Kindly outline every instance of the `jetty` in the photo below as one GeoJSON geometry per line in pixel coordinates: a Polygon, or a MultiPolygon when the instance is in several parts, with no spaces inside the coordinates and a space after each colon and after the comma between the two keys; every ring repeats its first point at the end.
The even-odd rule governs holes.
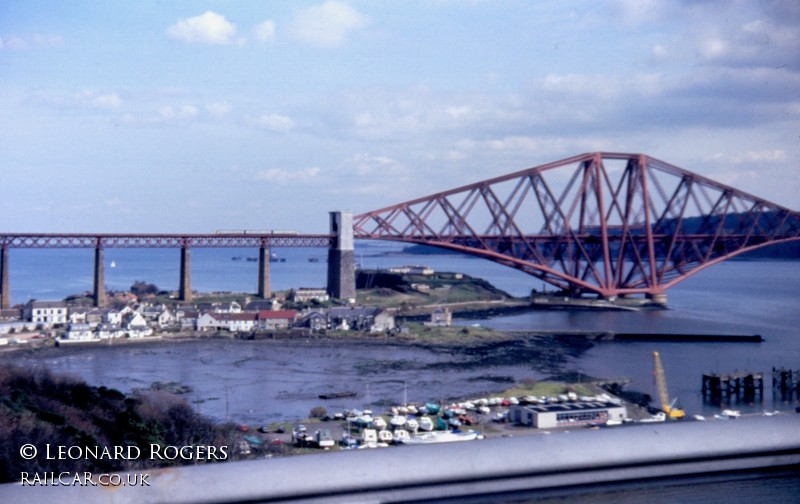
{"type": "Polygon", "coordinates": [[[796,394],[800,397],[800,370],[785,369],[785,368],[778,369],[773,367],[772,371],[773,389],[775,392],[779,392],[784,399],[796,394]]]}
{"type": "Polygon", "coordinates": [[[722,397],[749,400],[755,399],[756,395],[763,399],[763,373],[736,372],[729,374],[704,374],[702,380],[702,390],[703,398],[718,402],[722,397]]]}

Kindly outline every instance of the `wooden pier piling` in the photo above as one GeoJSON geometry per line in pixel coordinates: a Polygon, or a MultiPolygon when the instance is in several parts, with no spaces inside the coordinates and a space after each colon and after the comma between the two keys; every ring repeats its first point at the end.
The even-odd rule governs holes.
{"type": "Polygon", "coordinates": [[[785,398],[796,394],[800,397],[800,370],[785,369],[785,368],[778,369],[773,367],[772,372],[773,392],[780,392],[781,396],[785,398]]]}
{"type": "Polygon", "coordinates": [[[704,374],[702,381],[702,392],[704,399],[718,400],[725,396],[727,399],[733,397],[746,400],[754,400],[757,394],[761,398],[763,398],[763,373],[734,373],[725,375],[713,374],[704,374]]]}

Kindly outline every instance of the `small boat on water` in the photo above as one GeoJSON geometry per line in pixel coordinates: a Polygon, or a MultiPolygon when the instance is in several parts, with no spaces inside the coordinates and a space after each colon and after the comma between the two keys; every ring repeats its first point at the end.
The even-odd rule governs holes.
{"type": "Polygon", "coordinates": [[[379,417],[374,417],[372,424],[372,426],[380,431],[386,429],[387,425],[387,424],[386,420],[382,417],[378,416],[379,417]]]}
{"type": "Polygon", "coordinates": [[[419,422],[414,418],[408,418],[406,422],[406,428],[409,432],[414,433],[418,432],[419,426],[419,422]]]}
{"type": "Polygon", "coordinates": [[[439,432],[427,432],[418,434],[403,441],[403,444],[411,445],[418,444],[428,444],[450,442],[469,441],[478,439],[478,433],[474,431],[441,431],[439,432]]]}
{"type": "Polygon", "coordinates": [[[342,398],[353,397],[357,395],[357,393],[353,391],[342,391],[338,392],[335,392],[319,394],[319,399],[333,399],[342,398]]]}
{"type": "Polygon", "coordinates": [[[739,418],[741,416],[741,412],[737,410],[726,409],[722,411],[722,415],[727,417],[733,419],[739,418]]]}

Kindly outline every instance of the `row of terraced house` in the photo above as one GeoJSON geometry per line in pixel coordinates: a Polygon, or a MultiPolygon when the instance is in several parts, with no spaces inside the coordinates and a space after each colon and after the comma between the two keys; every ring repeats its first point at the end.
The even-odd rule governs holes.
{"type": "Polygon", "coordinates": [[[119,309],[104,309],[89,307],[70,307],[65,302],[33,301],[29,302],[20,309],[3,311],[0,315],[0,334],[28,330],[48,330],[55,327],[66,327],[64,338],[75,340],[104,339],[126,337],[144,337],[166,331],[216,331],[241,332],[280,331],[295,328],[305,328],[312,331],[330,330],[352,330],[379,332],[390,331],[396,327],[393,315],[377,307],[338,307],[311,309],[302,311],[281,309],[277,304],[270,301],[255,301],[242,305],[236,302],[183,305],[169,307],[163,304],[135,303],[119,309]]]}

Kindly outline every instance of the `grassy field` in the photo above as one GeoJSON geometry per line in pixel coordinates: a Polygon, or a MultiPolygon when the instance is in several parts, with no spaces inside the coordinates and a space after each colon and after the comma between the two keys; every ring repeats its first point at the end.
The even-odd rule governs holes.
{"type": "Polygon", "coordinates": [[[359,271],[357,300],[361,304],[391,308],[409,308],[428,305],[509,300],[513,297],[484,280],[457,273],[441,272],[429,275],[396,274],[374,270],[359,271]]]}

